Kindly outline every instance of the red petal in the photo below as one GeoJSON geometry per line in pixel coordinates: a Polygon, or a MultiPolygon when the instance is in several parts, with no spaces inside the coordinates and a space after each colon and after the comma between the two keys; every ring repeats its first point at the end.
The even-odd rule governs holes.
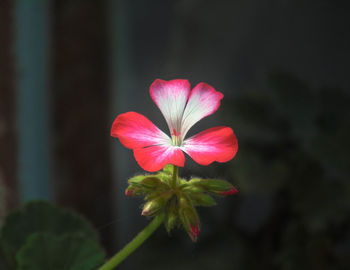
{"type": "Polygon", "coordinates": [[[238,149],[238,145],[236,137],[233,132],[232,128],[220,126],[222,127],[214,127],[201,132],[194,136],[186,140],[181,148],[195,161],[201,165],[208,165],[215,161],[222,162],[226,162],[232,159],[235,155],[238,149]]]}
{"type": "Polygon", "coordinates": [[[153,146],[141,148],[134,149],[134,155],[136,160],[141,167],[145,170],[151,172],[159,171],[168,164],[172,164],[178,166],[183,167],[185,162],[185,158],[183,153],[179,147],[161,145],[159,146],[153,146]]]}
{"type": "Polygon", "coordinates": [[[111,136],[117,137],[124,146],[131,149],[150,146],[152,145],[169,144],[171,143],[170,138],[163,132],[154,125],[149,119],[142,115],[138,113],[134,112],[128,112],[118,116],[115,120],[112,126],[111,132],[111,136]]]}

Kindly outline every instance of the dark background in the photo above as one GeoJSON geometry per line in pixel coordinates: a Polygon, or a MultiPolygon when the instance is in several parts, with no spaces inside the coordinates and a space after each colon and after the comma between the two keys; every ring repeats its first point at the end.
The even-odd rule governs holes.
{"type": "Polygon", "coordinates": [[[167,132],[165,121],[148,94],[149,85],[157,78],[166,79],[187,78],[193,86],[202,81],[210,84],[225,95],[222,105],[214,115],[204,119],[191,130],[189,135],[215,125],[230,125],[238,136],[239,150],[237,155],[231,162],[203,167],[187,158],[185,168],[180,170],[180,176],[189,177],[193,175],[222,178],[231,182],[240,192],[234,196],[218,200],[217,207],[199,209],[202,224],[198,242],[193,244],[184,231],[176,230],[169,237],[162,227],[134,254],[122,265],[121,269],[298,269],[350,269],[350,160],[348,156],[350,148],[350,81],[349,76],[350,50],[350,5],[348,1],[314,0],[234,0],[230,1],[196,0],[169,1],[131,0],[118,1],[108,0],[3,0],[0,4],[0,146],[1,216],[30,199],[45,198],[65,207],[73,208],[87,217],[99,231],[102,243],[111,255],[147,224],[147,220],[140,216],[140,200],[123,196],[128,178],[143,170],[135,162],[131,151],[124,148],[109,135],[111,125],[117,114],[132,110],[143,114],[167,132]]]}

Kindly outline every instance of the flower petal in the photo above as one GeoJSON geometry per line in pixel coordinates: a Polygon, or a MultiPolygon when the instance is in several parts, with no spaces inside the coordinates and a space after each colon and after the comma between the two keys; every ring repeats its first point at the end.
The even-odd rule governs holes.
{"type": "Polygon", "coordinates": [[[232,159],[235,155],[238,149],[238,145],[236,137],[234,134],[232,129],[228,127],[221,126],[219,127],[214,127],[201,132],[194,136],[186,140],[181,148],[183,150],[195,161],[201,165],[207,165],[215,161],[222,162],[226,162],[232,159]]]}
{"type": "Polygon", "coordinates": [[[116,118],[112,126],[111,132],[111,136],[117,137],[124,146],[131,149],[150,146],[155,145],[168,144],[172,143],[169,137],[152,123],[150,120],[141,114],[134,112],[126,112],[128,113],[121,114],[116,118]]]}
{"type": "Polygon", "coordinates": [[[136,160],[141,167],[145,170],[151,172],[159,171],[163,168],[168,164],[172,164],[174,165],[183,167],[185,162],[185,158],[183,153],[179,147],[162,145],[160,146],[153,146],[142,148],[134,149],[134,155],[136,160]]]}
{"type": "Polygon", "coordinates": [[[180,131],[181,127],[181,123],[183,114],[190,91],[190,83],[186,80],[179,79],[166,81],[157,78],[152,84],[150,88],[150,94],[153,100],[159,108],[165,118],[171,133],[175,130],[175,133],[180,131]]]}
{"type": "Polygon", "coordinates": [[[181,133],[183,138],[184,138],[190,128],[196,123],[203,118],[214,113],[218,109],[220,105],[220,101],[223,97],[223,94],[217,91],[209,85],[204,83],[199,83],[192,91],[189,97],[183,116],[181,133]]]}

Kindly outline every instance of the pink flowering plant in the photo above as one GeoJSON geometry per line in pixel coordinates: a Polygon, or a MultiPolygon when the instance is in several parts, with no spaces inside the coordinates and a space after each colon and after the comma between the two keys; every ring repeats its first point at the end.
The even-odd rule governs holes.
{"type": "Polygon", "coordinates": [[[143,206],[142,215],[154,218],[152,222],[125,247],[102,266],[101,270],[112,269],[122,261],[138,247],[163,223],[168,232],[177,227],[183,227],[188,234],[192,241],[196,241],[199,232],[200,222],[195,207],[200,206],[214,206],[215,202],[212,195],[221,196],[232,195],[238,192],[230,183],[224,180],[195,178],[188,180],[180,178],[178,174],[178,167],[184,167],[185,161],[185,153],[200,165],[208,165],[214,162],[229,162],[237,152],[238,146],[236,137],[232,129],[226,126],[219,126],[207,129],[191,137],[186,138],[189,129],[201,119],[214,113],[219,107],[223,94],[217,91],[207,83],[199,83],[191,90],[190,83],[186,80],[178,79],[167,81],[156,79],[149,88],[151,97],[162,113],[169,128],[170,136],[163,132],[146,117],[136,112],[129,112],[119,115],[112,124],[111,135],[117,138],[126,147],[133,150],[134,156],[141,168],[150,173],[135,176],[128,180],[129,185],[125,192],[126,196],[144,196],[145,202],[143,206]]]}

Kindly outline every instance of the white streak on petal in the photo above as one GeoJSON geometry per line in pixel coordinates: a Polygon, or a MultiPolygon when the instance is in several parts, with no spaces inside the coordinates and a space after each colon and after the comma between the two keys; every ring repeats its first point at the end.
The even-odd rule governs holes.
{"type": "Polygon", "coordinates": [[[150,88],[150,93],[153,100],[161,111],[169,127],[169,128],[171,134],[175,128],[175,132],[180,132],[181,128],[181,123],[183,114],[185,107],[190,91],[190,85],[188,81],[179,79],[176,80],[166,81],[158,79],[153,82],[150,88]]]}
{"type": "Polygon", "coordinates": [[[181,134],[183,139],[185,137],[189,129],[196,123],[203,118],[214,113],[218,109],[220,105],[220,101],[223,97],[223,94],[217,91],[209,85],[204,83],[199,83],[192,91],[189,98],[183,115],[182,124],[181,134]]]}

